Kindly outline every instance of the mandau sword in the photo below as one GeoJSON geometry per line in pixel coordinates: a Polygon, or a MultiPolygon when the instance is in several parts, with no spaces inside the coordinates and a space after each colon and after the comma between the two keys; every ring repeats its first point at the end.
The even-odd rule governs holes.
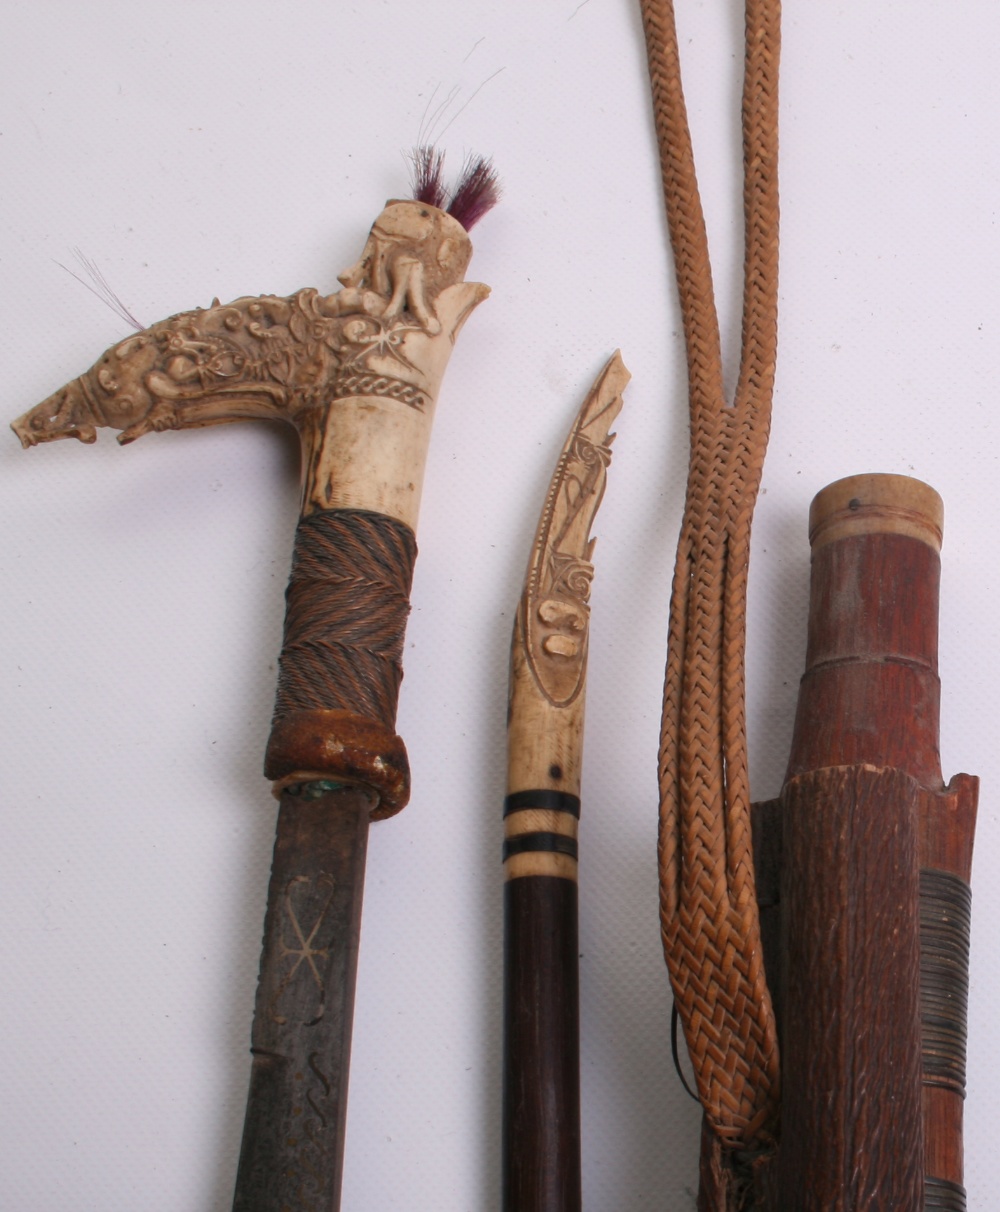
{"type": "Polygon", "coordinates": [[[368,824],[404,808],[409,795],[409,763],[395,721],[423,471],[438,391],[457,333],[489,288],[463,280],[472,252],[467,229],[497,201],[497,182],[487,161],[471,162],[451,196],[443,185],[441,154],[422,148],[415,155],[414,199],[389,201],[373,225],[358,262],[338,277],[344,288],[328,296],[307,288],[287,297],[264,295],[181,313],[128,337],[107,351],[91,369],[15,421],[12,427],[25,448],[69,436],[93,443],[98,426],[118,428],[122,445],[153,431],[198,427],[249,418],[280,419],[294,424],[302,441],[304,486],[290,579],[277,696],[264,770],[280,802],[252,1036],[253,1065],[233,1208],[246,1212],[339,1207],[353,1003],[368,824]]]}

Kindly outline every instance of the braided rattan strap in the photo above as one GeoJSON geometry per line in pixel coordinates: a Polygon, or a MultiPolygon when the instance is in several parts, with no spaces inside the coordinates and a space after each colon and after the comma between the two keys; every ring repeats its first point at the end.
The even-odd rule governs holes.
{"type": "Polygon", "coordinates": [[[749,1144],[775,1117],[778,1093],[778,1056],[774,1017],[764,975],[753,871],[746,745],[744,675],[745,608],[751,522],[768,436],[776,350],[777,258],[778,249],[777,132],[778,0],[747,0],[746,65],[743,97],[745,242],[742,356],[734,403],[724,397],[720,342],[706,238],[681,85],[672,0],[643,0],[643,13],[668,219],[681,302],[689,371],[691,457],[685,509],[673,586],[659,766],[661,919],[666,958],[705,1113],[714,1130],[729,1145],[749,1144]]]}

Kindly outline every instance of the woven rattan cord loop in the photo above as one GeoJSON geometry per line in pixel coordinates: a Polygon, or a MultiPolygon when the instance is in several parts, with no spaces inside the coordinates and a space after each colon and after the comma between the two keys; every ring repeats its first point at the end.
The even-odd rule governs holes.
{"type": "Polygon", "coordinates": [[[753,870],[745,720],[745,615],[751,521],[768,437],[776,351],[778,223],[777,164],[777,80],[780,8],[777,0],[747,0],[743,104],[745,260],[741,362],[734,403],[724,397],[720,340],[706,237],[681,84],[673,5],[670,0],[643,0],[642,7],[670,236],[678,284],[689,371],[691,454],[685,507],[672,593],[659,768],[661,925],[666,958],[703,1108],[715,1132],[730,1146],[746,1146],[775,1123],[780,1079],[775,1021],[764,974],[753,870]]]}

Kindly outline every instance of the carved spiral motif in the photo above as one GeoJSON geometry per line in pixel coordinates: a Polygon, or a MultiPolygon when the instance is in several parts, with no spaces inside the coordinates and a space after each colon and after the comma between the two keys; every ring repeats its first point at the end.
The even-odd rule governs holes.
{"type": "Polygon", "coordinates": [[[609,447],[602,444],[596,444],[588,439],[584,434],[578,434],[570,453],[570,458],[588,467],[599,466],[606,469],[610,464],[612,455],[609,447]]]}
{"type": "Polygon", "coordinates": [[[551,586],[553,592],[561,592],[585,605],[589,600],[594,574],[594,565],[588,561],[580,560],[572,560],[564,563],[553,575],[551,586]]]}

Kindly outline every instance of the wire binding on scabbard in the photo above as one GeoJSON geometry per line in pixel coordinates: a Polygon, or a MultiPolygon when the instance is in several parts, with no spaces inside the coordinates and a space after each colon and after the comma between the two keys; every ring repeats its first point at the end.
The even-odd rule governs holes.
{"type": "Polygon", "coordinates": [[[922,1078],[924,1086],[936,1086],[951,1090],[964,1098],[966,1091],[966,1050],[971,918],[971,889],[962,879],[946,871],[925,869],[920,872],[920,963],[922,1042],[922,1078]]]}
{"type": "Polygon", "coordinates": [[[965,1190],[961,1185],[945,1180],[927,1176],[925,1180],[925,1195],[924,1212],[967,1212],[967,1203],[965,1190]]]}

